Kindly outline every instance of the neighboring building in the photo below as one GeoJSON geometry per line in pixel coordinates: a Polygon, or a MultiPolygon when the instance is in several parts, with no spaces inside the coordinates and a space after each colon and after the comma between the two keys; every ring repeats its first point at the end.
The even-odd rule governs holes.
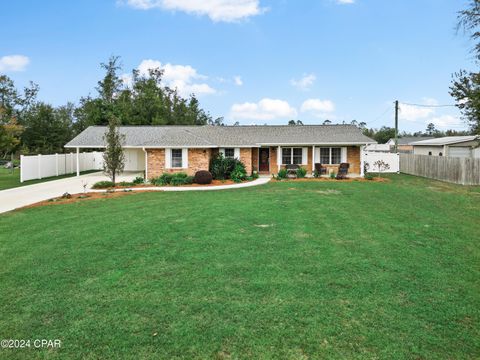
{"type": "Polygon", "coordinates": [[[454,136],[438,138],[427,140],[419,141],[412,143],[414,150],[414,154],[423,155],[459,157],[478,157],[480,154],[477,149],[480,145],[480,136],[473,136],[454,136]]]}
{"type": "MultiPolygon", "coordinates": [[[[412,143],[415,142],[426,140],[435,139],[432,137],[413,137],[409,136],[411,137],[399,137],[398,140],[398,152],[403,153],[413,153],[413,147],[412,143]]],[[[390,146],[391,150],[393,151],[395,144],[395,139],[393,138],[389,139],[386,145],[390,146]]]]}
{"type": "Polygon", "coordinates": [[[370,144],[366,146],[364,150],[368,152],[380,152],[387,153],[391,151],[392,149],[392,147],[390,145],[386,144],[370,144]]]}
{"type": "MultiPolygon", "coordinates": [[[[355,174],[363,174],[363,147],[376,141],[363,135],[360,129],[352,125],[310,125],[288,126],[208,126],[122,126],[118,129],[125,137],[126,171],[145,171],[147,180],[158,176],[165,172],[185,172],[192,175],[198,170],[208,170],[210,159],[221,151],[225,156],[238,158],[245,164],[247,172],[257,171],[262,174],[276,174],[280,168],[288,164],[298,164],[304,166],[311,175],[315,163],[320,163],[328,168],[338,169],[338,165],[344,161],[350,164],[349,172],[355,174]]],[[[80,149],[98,149],[106,147],[103,138],[106,131],[105,126],[91,126],[77,136],[64,147],[75,148],[79,154],[80,149]]]]}

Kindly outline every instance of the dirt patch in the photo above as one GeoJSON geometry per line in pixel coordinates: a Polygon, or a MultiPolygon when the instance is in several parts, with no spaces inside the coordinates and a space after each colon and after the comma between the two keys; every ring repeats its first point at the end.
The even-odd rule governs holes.
{"type": "Polygon", "coordinates": [[[274,225],[272,224],[256,224],[253,226],[260,228],[266,228],[271,227],[274,225]]]}
{"type": "Polygon", "coordinates": [[[59,197],[50,199],[26,206],[18,209],[33,208],[43,206],[51,206],[56,205],[67,204],[81,201],[85,201],[99,199],[107,199],[116,198],[121,196],[137,194],[144,193],[149,191],[136,192],[128,191],[117,191],[115,192],[96,192],[81,194],[77,194],[73,195],[69,198],[65,197],[59,197]]]}
{"type": "Polygon", "coordinates": [[[315,193],[325,195],[340,195],[341,193],[341,191],[330,189],[326,190],[322,190],[315,191],[315,193]]]}

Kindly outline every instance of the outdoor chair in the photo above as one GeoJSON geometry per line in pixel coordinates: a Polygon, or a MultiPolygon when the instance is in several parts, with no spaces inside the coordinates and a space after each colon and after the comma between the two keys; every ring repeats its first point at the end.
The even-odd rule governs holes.
{"type": "Polygon", "coordinates": [[[347,177],[349,167],[349,163],[341,163],[339,166],[337,174],[336,179],[346,179],[347,177]]]}
{"type": "Polygon", "coordinates": [[[299,169],[299,165],[295,164],[288,164],[290,165],[286,165],[287,177],[296,177],[297,175],[297,170],[299,169]]]}
{"type": "Polygon", "coordinates": [[[315,165],[314,165],[316,173],[320,176],[321,175],[326,175],[327,173],[327,168],[322,166],[322,164],[320,163],[315,163],[315,165]]]}

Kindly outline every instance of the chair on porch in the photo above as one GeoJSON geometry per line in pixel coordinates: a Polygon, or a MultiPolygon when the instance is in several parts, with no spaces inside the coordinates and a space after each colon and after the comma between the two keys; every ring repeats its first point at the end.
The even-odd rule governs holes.
{"type": "Polygon", "coordinates": [[[293,177],[291,178],[297,177],[297,170],[299,169],[299,165],[295,164],[288,164],[287,166],[286,164],[287,177],[293,177]]]}
{"type": "Polygon", "coordinates": [[[317,176],[326,175],[327,173],[327,168],[325,167],[323,167],[321,163],[315,163],[314,166],[315,173],[319,175],[317,176]]]}
{"type": "Polygon", "coordinates": [[[347,177],[349,167],[349,163],[341,163],[339,166],[337,174],[336,179],[346,179],[347,177]]]}

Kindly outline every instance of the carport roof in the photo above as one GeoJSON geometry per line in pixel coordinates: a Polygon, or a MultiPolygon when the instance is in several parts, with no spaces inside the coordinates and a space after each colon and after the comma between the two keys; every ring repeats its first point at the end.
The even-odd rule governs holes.
{"type": "MultiPolygon", "coordinates": [[[[258,147],[264,145],[311,145],[340,144],[344,145],[353,144],[364,144],[375,143],[375,141],[363,135],[360,129],[353,125],[323,125],[271,126],[267,125],[259,126],[216,126],[207,125],[203,126],[120,126],[118,131],[125,136],[125,147],[201,147],[258,147]]],[[[64,146],[68,148],[101,148],[106,146],[103,137],[107,129],[107,126],[90,126],[64,146]]]]}

